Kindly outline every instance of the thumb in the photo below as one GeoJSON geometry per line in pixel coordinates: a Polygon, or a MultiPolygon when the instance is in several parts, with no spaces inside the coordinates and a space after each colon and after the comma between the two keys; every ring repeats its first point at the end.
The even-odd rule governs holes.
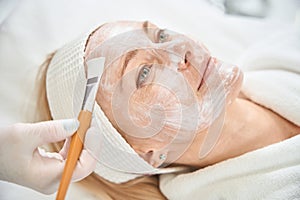
{"type": "Polygon", "coordinates": [[[79,125],[79,121],[76,119],[64,119],[62,120],[57,120],[47,121],[31,124],[30,125],[29,130],[29,134],[32,134],[34,138],[35,136],[37,139],[36,145],[39,146],[44,144],[56,142],[61,141],[69,137],[78,129],[79,125]]]}
{"type": "Polygon", "coordinates": [[[84,143],[84,147],[91,155],[97,159],[100,155],[99,154],[101,153],[101,149],[103,146],[103,135],[98,127],[97,123],[93,120],[92,121],[91,126],[87,131],[84,143]]]}

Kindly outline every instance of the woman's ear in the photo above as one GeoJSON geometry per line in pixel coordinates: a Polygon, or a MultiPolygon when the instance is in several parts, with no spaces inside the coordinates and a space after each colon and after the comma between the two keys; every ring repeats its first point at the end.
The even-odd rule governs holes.
{"type": "Polygon", "coordinates": [[[166,149],[162,149],[158,150],[154,149],[150,149],[143,153],[139,152],[138,154],[146,161],[151,165],[154,167],[158,167],[160,166],[166,161],[167,157],[167,153],[168,153],[166,149]]]}

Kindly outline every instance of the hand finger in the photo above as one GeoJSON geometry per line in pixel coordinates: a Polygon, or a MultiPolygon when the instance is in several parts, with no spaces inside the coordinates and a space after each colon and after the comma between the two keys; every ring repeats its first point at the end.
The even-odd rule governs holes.
{"type": "MultiPolygon", "coordinates": [[[[34,176],[39,177],[39,184],[33,184],[32,187],[36,190],[46,194],[50,194],[56,191],[57,189],[66,163],[65,160],[61,160],[58,153],[52,153],[46,152],[42,149],[38,149],[34,154],[34,158],[30,168],[32,170],[29,174],[34,176]]],[[[93,172],[96,166],[96,161],[90,153],[84,149],[81,154],[81,155],[73,172],[72,182],[81,180],[86,177],[93,172]]]]}
{"type": "Polygon", "coordinates": [[[79,125],[79,121],[76,119],[65,119],[63,120],[57,120],[41,122],[32,124],[28,124],[28,129],[27,129],[32,136],[37,138],[36,145],[37,146],[39,146],[43,144],[51,143],[61,141],[68,137],[70,137],[77,129],[79,125]]]}
{"type": "Polygon", "coordinates": [[[79,159],[75,169],[74,170],[72,178],[72,181],[78,181],[84,178],[94,171],[95,170],[97,161],[96,156],[100,150],[101,144],[102,138],[101,140],[102,134],[99,133],[99,130],[95,121],[93,120],[92,119],[91,126],[88,130],[85,137],[84,150],[82,151],[79,159]]]}
{"type": "Polygon", "coordinates": [[[67,137],[69,138],[66,138],[65,142],[62,148],[59,152],[63,158],[64,159],[66,159],[68,154],[68,152],[70,145],[71,141],[71,137],[67,137]]]}
{"type": "Polygon", "coordinates": [[[97,160],[85,149],[81,152],[81,155],[73,172],[72,181],[73,182],[75,182],[80,180],[86,177],[94,171],[96,167],[97,160]]]}
{"type": "Polygon", "coordinates": [[[94,127],[89,128],[86,135],[85,139],[84,148],[92,154],[95,158],[99,157],[99,153],[100,153],[103,140],[102,139],[103,136],[96,127],[92,126],[94,127]]]}
{"type": "Polygon", "coordinates": [[[49,158],[53,158],[63,161],[64,159],[62,155],[58,153],[54,152],[47,152],[43,149],[39,147],[37,148],[39,153],[42,157],[49,158]]]}
{"type": "MultiPolygon", "coordinates": [[[[36,190],[45,194],[49,194],[54,193],[57,189],[64,169],[65,163],[65,161],[58,159],[54,157],[50,158],[47,156],[45,157],[40,155],[39,151],[35,151],[33,157],[33,162],[31,163],[30,170],[32,170],[28,173],[29,175],[34,177],[38,177],[39,180],[37,184],[35,179],[35,183],[32,183],[32,188],[36,190]]],[[[49,154],[47,153],[47,155],[51,155],[49,154]]]]}

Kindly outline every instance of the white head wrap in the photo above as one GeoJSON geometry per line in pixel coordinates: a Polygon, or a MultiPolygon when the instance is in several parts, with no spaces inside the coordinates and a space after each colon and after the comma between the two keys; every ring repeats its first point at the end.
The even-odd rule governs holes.
{"type": "MultiPolygon", "coordinates": [[[[72,118],[77,117],[80,111],[84,95],[86,83],[84,65],[85,47],[90,34],[86,34],[64,46],[56,52],[49,65],[46,77],[46,84],[47,96],[51,114],[54,119],[72,118]]],[[[95,119],[100,130],[100,134],[103,134],[103,141],[98,141],[101,142],[101,158],[97,164],[95,171],[96,174],[114,183],[120,183],[128,181],[140,176],[147,174],[168,173],[173,171],[177,171],[182,168],[172,168],[158,169],[153,167],[138,155],[112,125],[107,118],[98,104],[95,102],[94,111],[95,119]]]]}

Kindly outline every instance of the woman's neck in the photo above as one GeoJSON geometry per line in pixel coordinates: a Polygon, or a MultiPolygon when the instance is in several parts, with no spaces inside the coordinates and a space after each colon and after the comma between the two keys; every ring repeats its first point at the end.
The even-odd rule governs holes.
{"type": "Polygon", "coordinates": [[[250,151],[252,151],[286,139],[300,133],[300,127],[295,125],[268,109],[252,102],[248,100],[237,98],[228,108],[226,112],[224,123],[221,134],[213,149],[205,158],[201,159],[198,157],[202,142],[204,142],[206,133],[198,134],[195,140],[191,146],[178,161],[178,163],[192,165],[199,167],[201,167],[213,164],[229,158],[236,157],[250,151]]]}

